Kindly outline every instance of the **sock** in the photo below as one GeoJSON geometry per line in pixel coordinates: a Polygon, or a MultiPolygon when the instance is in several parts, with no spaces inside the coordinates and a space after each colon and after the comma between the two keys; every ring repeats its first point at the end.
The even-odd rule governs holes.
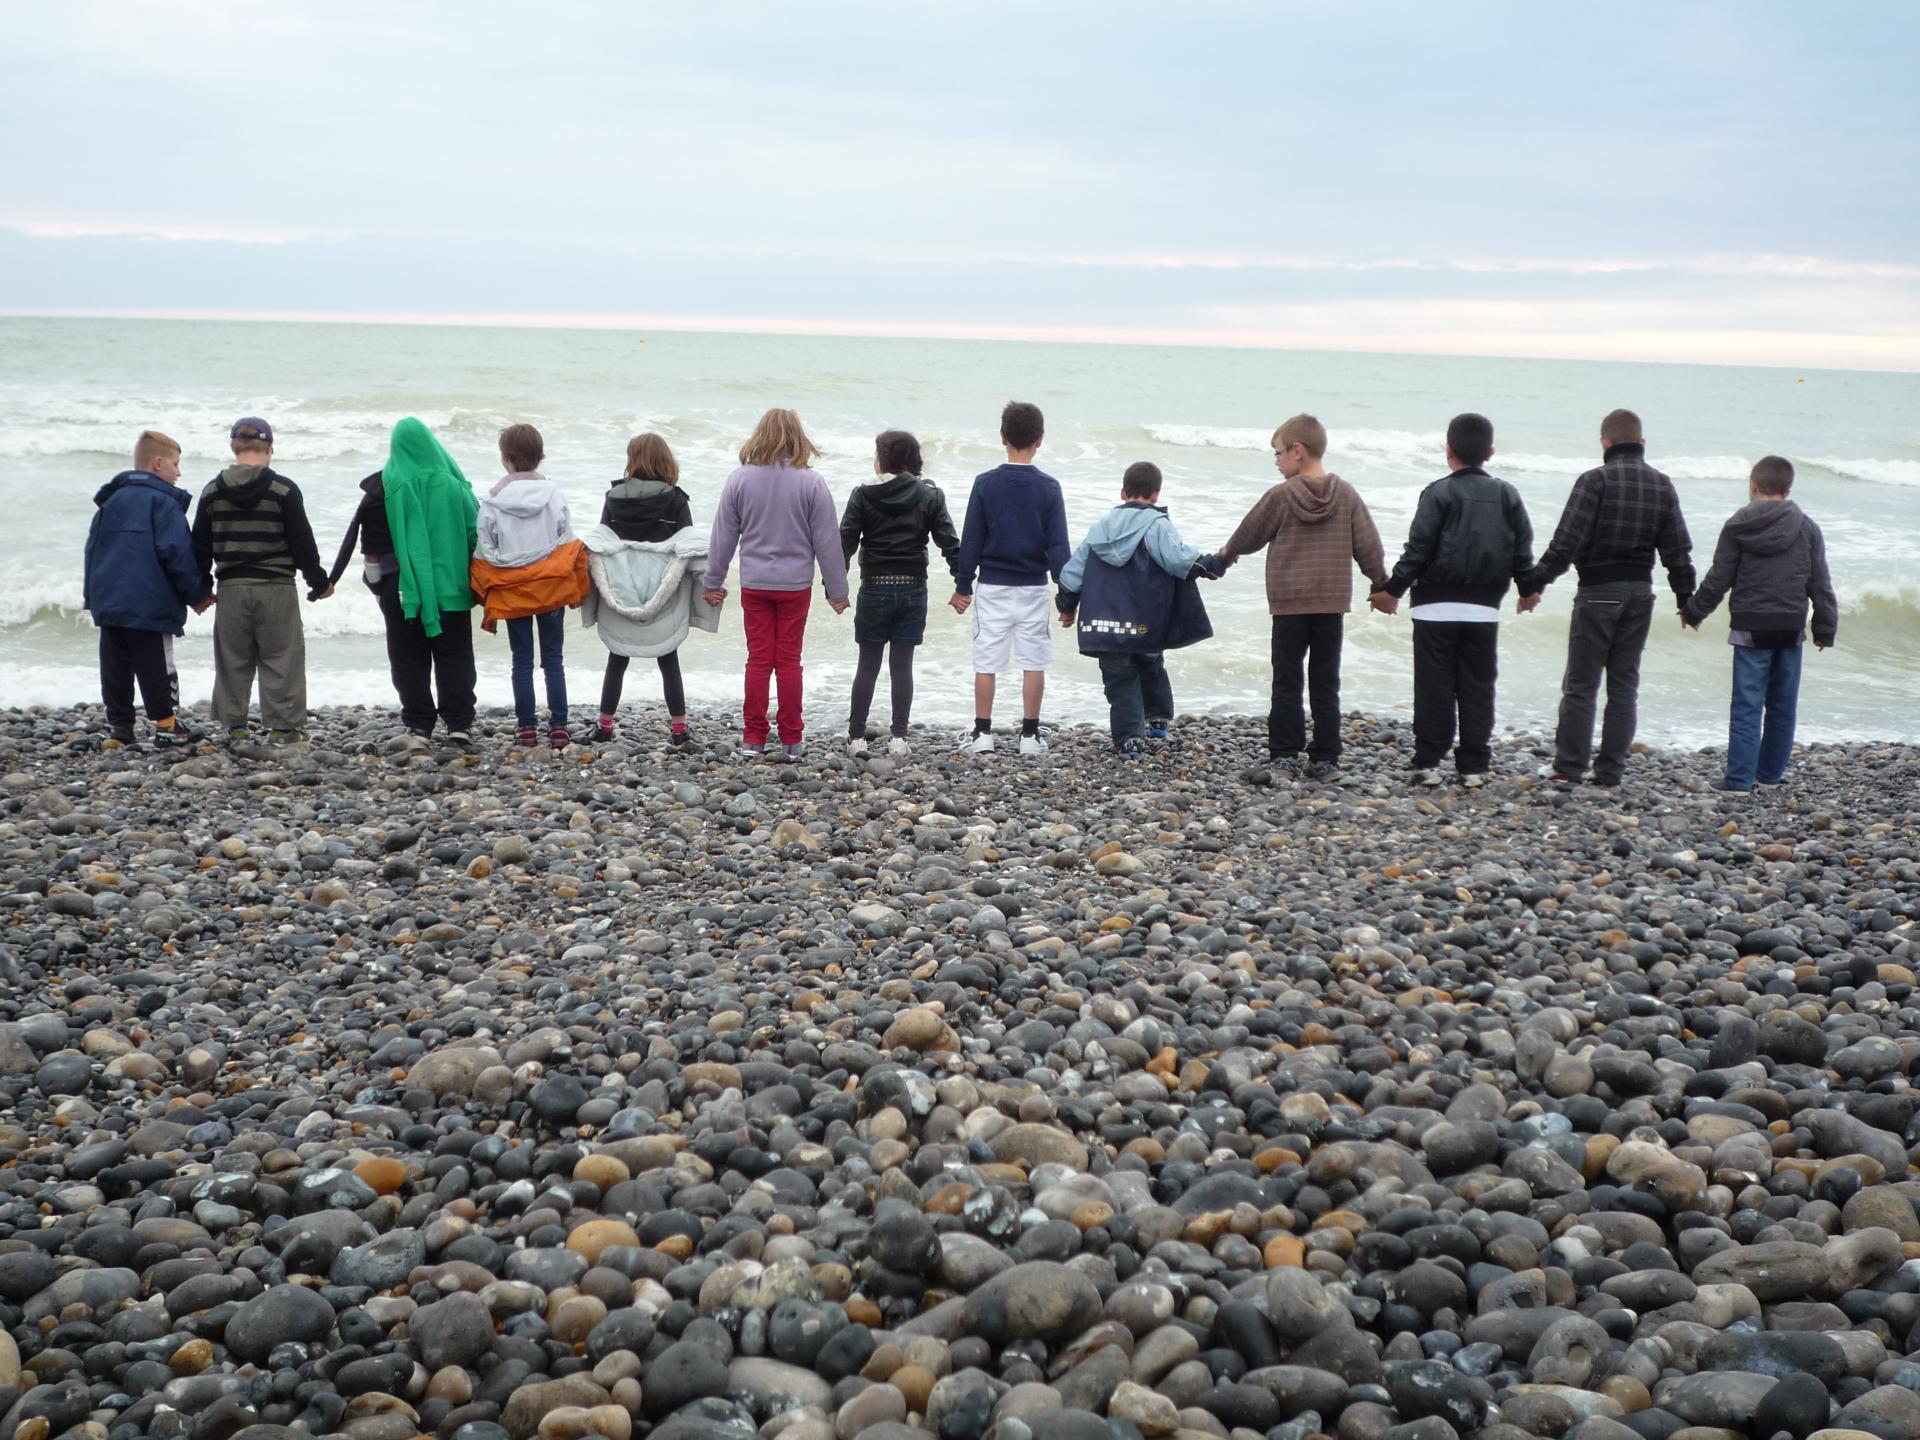
{"type": "Polygon", "coordinates": [[[603,713],[599,716],[599,728],[609,730],[614,727],[616,717],[613,714],[603,713]]]}
{"type": "Polygon", "coordinates": [[[1039,731],[1039,721],[1037,717],[1023,718],[1021,732],[1022,736],[1037,736],[1039,731]]]}
{"type": "Polygon", "coordinates": [[[171,730],[176,728],[176,717],[169,716],[163,719],[157,720],[154,723],[157,729],[166,730],[171,730]]]}
{"type": "Polygon", "coordinates": [[[686,719],[674,719],[670,721],[671,732],[675,734],[686,733],[688,726],[686,719]]]}
{"type": "Polygon", "coordinates": [[[992,729],[992,721],[990,717],[977,717],[975,723],[975,735],[990,733],[992,729]]]}

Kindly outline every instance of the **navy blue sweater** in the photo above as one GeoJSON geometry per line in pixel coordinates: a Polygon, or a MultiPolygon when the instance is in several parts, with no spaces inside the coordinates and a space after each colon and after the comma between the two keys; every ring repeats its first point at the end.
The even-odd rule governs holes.
{"type": "Polygon", "coordinates": [[[1006,464],[977,476],[969,498],[959,551],[954,562],[957,593],[972,595],[977,574],[980,583],[999,585],[1043,585],[1058,578],[1071,553],[1061,489],[1056,479],[1028,464],[1006,464]]]}

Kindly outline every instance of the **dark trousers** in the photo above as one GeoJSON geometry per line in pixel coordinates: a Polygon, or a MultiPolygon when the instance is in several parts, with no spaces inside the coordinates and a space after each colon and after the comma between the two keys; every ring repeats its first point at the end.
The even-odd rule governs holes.
{"type": "Polygon", "coordinates": [[[1343,638],[1343,614],[1273,615],[1271,648],[1272,688],[1269,721],[1269,753],[1275,757],[1298,755],[1304,747],[1314,762],[1337,762],[1341,753],[1340,667],[1343,638]],[[1306,716],[1303,704],[1303,677],[1311,698],[1313,732],[1310,746],[1306,738],[1306,716]]]}
{"type": "Polygon", "coordinates": [[[1555,769],[1570,779],[1580,779],[1591,765],[1595,781],[1605,784],[1620,783],[1637,726],[1637,699],[1641,659],[1651,626],[1655,600],[1650,586],[1635,581],[1581,587],[1575,597],[1556,736],[1555,769]],[[1598,756],[1593,755],[1593,735],[1598,692],[1604,675],[1607,691],[1598,756]]]}
{"type": "Polygon", "coordinates": [[[1493,622],[1416,620],[1413,624],[1415,769],[1435,769],[1454,746],[1457,719],[1459,741],[1455,756],[1457,770],[1462,775],[1488,772],[1491,767],[1491,741],[1495,712],[1498,624],[1493,622]]]}
{"type": "Polygon", "coordinates": [[[99,630],[99,658],[103,704],[110,727],[131,727],[134,721],[134,693],[136,681],[147,715],[155,722],[174,717],[178,703],[178,682],[171,663],[171,637],[160,632],[107,625],[99,630]]]}
{"type": "MultiPolygon", "coordinates": [[[[683,680],[676,650],[657,657],[657,666],[660,674],[665,704],[670,717],[682,718],[687,714],[683,680]]],[[[630,656],[609,652],[601,693],[600,714],[613,717],[619,707],[630,656]]]]}
{"type": "Polygon", "coordinates": [[[568,705],[563,656],[565,610],[564,606],[538,615],[509,618],[506,623],[511,655],[511,676],[518,728],[523,731],[533,729],[537,721],[537,707],[533,679],[537,634],[538,664],[543,675],[551,728],[565,729],[568,723],[568,705]]]}
{"type": "Polygon", "coordinates": [[[450,731],[469,731],[474,723],[476,669],[473,646],[471,613],[465,610],[440,612],[441,634],[429,637],[419,619],[404,616],[396,575],[387,575],[373,588],[384,618],[391,679],[401,703],[402,723],[411,731],[430,735],[437,716],[450,731]]]}
{"type": "Polygon", "coordinates": [[[1146,719],[1171,720],[1173,712],[1172,688],[1161,651],[1101,654],[1099,660],[1103,685],[1110,709],[1110,729],[1115,743],[1144,738],[1146,719]]]}
{"type": "Polygon", "coordinates": [[[916,645],[897,641],[860,644],[858,660],[850,697],[849,738],[864,739],[869,712],[883,657],[888,659],[891,703],[890,734],[903,738],[908,734],[914,691],[913,664],[916,645]]]}

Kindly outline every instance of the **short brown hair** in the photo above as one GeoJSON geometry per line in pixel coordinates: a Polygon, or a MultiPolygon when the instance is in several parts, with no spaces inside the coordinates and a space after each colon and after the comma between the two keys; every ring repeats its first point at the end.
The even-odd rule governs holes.
{"type": "Polygon", "coordinates": [[[765,412],[739,453],[740,462],[746,465],[807,467],[821,452],[807,435],[796,412],[790,409],[776,408],[765,412]]]}
{"type": "Polygon", "coordinates": [[[135,468],[148,471],[155,460],[168,456],[178,460],[183,450],[178,442],[158,431],[146,430],[138,437],[133,457],[135,468]]]}
{"type": "Polygon", "coordinates": [[[1323,424],[1313,415],[1301,413],[1283,422],[1276,430],[1272,439],[1273,449],[1285,450],[1295,443],[1299,444],[1316,460],[1324,457],[1327,444],[1327,433],[1323,424]]]}
{"type": "Polygon", "coordinates": [[[876,457],[880,472],[891,475],[920,474],[923,462],[920,446],[915,436],[908,432],[897,430],[889,430],[876,436],[876,457]]]}
{"type": "Polygon", "coordinates": [[[1750,477],[1753,487],[1763,495],[1781,496],[1790,493],[1794,478],[1794,468],[1790,461],[1782,457],[1770,455],[1762,458],[1753,466],[1750,477]]]}
{"type": "Polygon", "coordinates": [[[504,428],[499,435],[499,448],[503,460],[512,471],[519,472],[537,470],[544,458],[544,443],[540,432],[531,424],[517,423],[504,428]]]}
{"type": "Polygon", "coordinates": [[[1642,443],[1644,439],[1641,418],[1634,412],[1624,408],[1612,410],[1601,422],[1600,437],[1605,444],[1642,443]]]}
{"type": "Polygon", "coordinates": [[[1010,402],[1004,407],[1001,419],[1001,436],[1002,442],[1016,450],[1028,450],[1039,444],[1044,435],[1044,419],[1039,406],[1026,402],[1010,402]]]}
{"type": "Polygon", "coordinates": [[[679,478],[679,466],[667,442],[657,434],[649,432],[632,438],[627,445],[625,477],[652,480],[676,486],[679,478]]]}
{"type": "Polygon", "coordinates": [[[1142,461],[1131,464],[1124,473],[1122,494],[1127,499],[1148,499],[1156,496],[1161,492],[1163,477],[1159,467],[1151,462],[1142,461]]]}

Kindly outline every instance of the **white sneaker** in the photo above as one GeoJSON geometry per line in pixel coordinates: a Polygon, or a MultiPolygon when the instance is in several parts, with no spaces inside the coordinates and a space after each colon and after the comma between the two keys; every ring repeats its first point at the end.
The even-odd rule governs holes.
{"type": "Polygon", "coordinates": [[[1487,784],[1489,777],[1485,772],[1475,772],[1461,776],[1461,784],[1468,789],[1477,789],[1482,788],[1487,784]]]}
{"type": "Polygon", "coordinates": [[[1039,735],[1027,735],[1023,734],[1020,739],[1019,748],[1020,755],[1028,757],[1035,757],[1045,754],[1048,749],[1047,741],[1039,735]]]}
{"type": "Polygon", "coordinates": [[[847,748],[850,755],[863,756],[869,753],[869,743],[864,737],[849,739],[847,748]]]}
{"type": "Polygon", "coordinates": [[[904,737],[895,736],[889,739],[887,746],[887,752],[890,756],[898,758],[908,756],[912,749],[910,742],[904,737]]]}
{"type": "Polygon", "coordinates": [[[1411,771],[1408,778],[1410,783],[1418,786],[1429,787],[1435,787],[1441,785],[1443,777],[1438,769],[1428,768],[1419,768],[1411,771]]]}
{"type": "Polygon", "coordinates": [[[992,732],[981,732],[974,736],[969,747],[973,754],[992,754],[995,747],[995,738],[992,732]]]}

